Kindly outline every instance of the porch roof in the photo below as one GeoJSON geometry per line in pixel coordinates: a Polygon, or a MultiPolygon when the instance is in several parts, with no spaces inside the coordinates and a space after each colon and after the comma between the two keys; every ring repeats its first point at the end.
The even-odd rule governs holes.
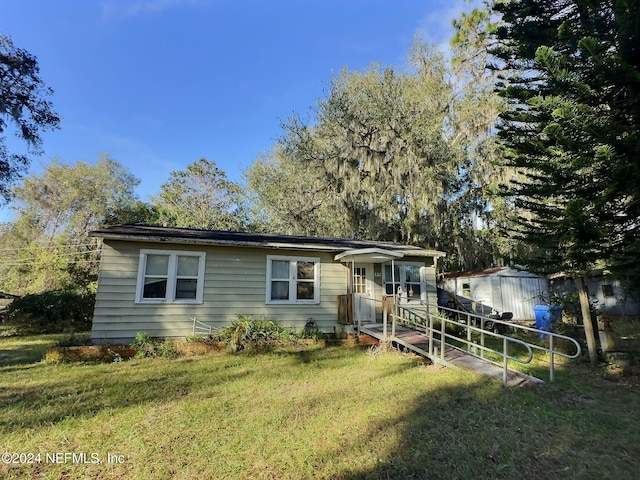
{"type": "Polygon", "coordinates": [[[400,258],[404,256],[402,252],[386,250],[381,248],[365,248],[361,249],[357,249],[347,250],[336,255],[335,254],[334,260],[344,262],[353,262],[357,261],[363,263],[383,263],[400,258]]]}

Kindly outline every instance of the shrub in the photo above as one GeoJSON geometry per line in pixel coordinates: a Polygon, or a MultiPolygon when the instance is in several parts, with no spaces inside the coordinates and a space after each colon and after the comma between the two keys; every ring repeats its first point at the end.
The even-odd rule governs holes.
{"type": "Polygon", "coordinates": [[[170,340],[155,339],[151,338],[146,332],[137,332],[134,340],[132,346],[137,349],[136,357],[151,357],[176,358],[180,355],[170,340]]]}
{"type": "Polygon", "coordinates": [[[71,333],[71,334],[59,340],[56,344],[57,347],[63,347],[84,346],[91,345],[91,339],[87,337],[87,335],[71,333]]]}
{"type": "Polygon", "coordinates": [[[208,341],[209,339],[203,335],[199,334],[191,336],[189,336],[185,337],[186,342],[193,343],[203,343],[208,341]]]}
{"type": "Polygon", "coordinates": [[[295,330],[289,327],[283,327],[277,321],[267,320],[259,321],[253,320],[248,316],[241,315],[229,326],[224,328],[217,334],[215,339],[226,343],[231,347],[233,351],[239,351],[248,347],[254,350],[262,351],[271,349],[280,343],[293,340],[296,338],[295,330]]]}
{"type": "Polygon", "coordinates": [[[32,294],[16,299],[11,303],[6,312],[9,324],[14,327],[17,333],[24,334],[47,333],[63,333],[87,331],[91,329],[95,299],[95,293],[80,293],[64,290],[54,290],[36,294],[32,294]]]}

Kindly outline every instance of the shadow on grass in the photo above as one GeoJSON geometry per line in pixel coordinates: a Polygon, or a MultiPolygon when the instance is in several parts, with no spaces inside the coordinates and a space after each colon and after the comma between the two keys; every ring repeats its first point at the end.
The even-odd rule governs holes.
{"type": "Polygon", "coordinates": [[[26,336],[13,335],[0,337],[0,371],[7,371],[2,367],[21,366],[29,366],[42,360],[47,350],[57,344],[65,335],[63,334],[52,334],[48,335],[26,336]]]}
{"type": "Polygon", "coordinates": [[[0,418],[0,431],[18,427],[27,429],[44,425],[52,425],[68,418],[92,417],[104,410],[114,410],[157,402],[168,402],[190,395],[201,397],[210,395],[199,395],[204,388],[210,391],[218,384],[226,384],[245,377],[250,373],[245,369],[235,370],[233,364],[218,371],[207,371],[193,372],[167,360],[164,370],[158,363],[163,360],[150,359],[146,360],[133,360],[116,365],[91,366],[70,364],[49,366],[42,364],[35,367],[51,369],[50,380],[33,385],[10,385],[0,389],[0,405],[3,410],[19,412],[19,417],[6,415],[0,418]],[[122,368],[131,370],[130,374],[123,374],[122,368]]]}
{"type": "Polygon", "coordinates": [[[637,453],[639,421],[627,403],[632,397],[638,406],[638,396],[626,395],[610,400],[601,388],[583,384],[585,377],[577,379],[567,371],[568,383],[524,388],[505,389],[497,382],[478,377],[475,383],[446,386],[419,397],[414,407],[404,414],[371,425],[369,438],[357,440],[372,445],[385,444],[375,439],[401,426],[399,441],[380,450],[376,467],[346,474],[340,478],[351,480],[394,478],[411,479],[435,478],[548,479],[562,478],[589,479],[612,478],[635,479],[640,463],[637,453]]]}
{"type": "MultiPolygon", "coordinates": [[[[297,418],[296,405],[327,406],[340,408],[343,397],[339,394],[367,381],[371,386],[356,402],[366,409],[373,400],[377,411],[367,410],[365,428],[352,436],[346,428],[324,453],[314,444],[305,457],[311,466],[307,477],[298,470],[286,470],[287,478],[327,478],[321,470],[345,459],[346,466],[331,477],[352,480],[391,478],[405,479],[445,478],[549,479],[556,478],[634,478],[640,465],[637,446],[640,442],[640,421],[637,417],[640,401],[638,391],[611,386],[594,377],[591,370],[574,365],[562,367],[561,381],[529,389],[505,389],[499,381],[480,376],[443,374],[439,382],[422,381],[423,376],[438,375],[434,367],[415,369],[417,362],[384,363],[368,376],[349,370],[351,365],[365,366],[368,362],[348,362],[354,350],[344,347],[320,347],[276,352],[248,362],[245,353],[237,355],[221,354],[211,359],[166,361],[159,359],[135,361],[103,366],[36,366],[48,373],[38,385],[6,386],[0,389],[0,408],[7,413],[0,422],[0,431],[51,425],[68,418],[90,418],[102,412],[187,398],[191,404],[206,398],[216,399],[220,388],[247,378],[250,387],[261,377],[281,378],[279,382],[264,382],[292,401],[280,404],[283,428],[297,418]],[[375,401],[367,395],[379,388],[378,378],[395,376],[415,381],[403,387],[405,402],[399,404],[393,382],[384,383],[392,396],[377,396],[375,401]],[[316,392],[307,390],[311,376],[308,366],[326,369],[323,373],[335,380],[326,389],[316,392]],[[285,366],[289,364],[301,365],[305,373],[293,379],[282,374],[274,365],[285,366]],[[413,367],[415,373],[409,377],[401,375],[413,367]]],[[[263,471],[272,463],[276,464],[290,453],[278,444],[275,454],[260,462],[254,478],[282,478],[263,471]]],[[[313,431],[309,441],[318,443],[323,431],[313,431]]],[[[242,394],[228,398],[231,404],[242,401],[242,394]]],[[[306,425],[301,421],[294,434],[300,434],[306,425]]],[[[315,410],[302,409],[312,420],[315,410]]],[[[251,425],[243,424],[238,429],[250,429],[251,425]]],[[[308,438],[301,436],[297,448],[308,438]]],[[[252,478],[246,475],[224,478],[252,478]]]]}

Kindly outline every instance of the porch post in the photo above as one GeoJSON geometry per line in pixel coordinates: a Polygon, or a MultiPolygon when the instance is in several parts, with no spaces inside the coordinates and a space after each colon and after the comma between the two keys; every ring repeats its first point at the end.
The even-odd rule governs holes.
{"type": "Polygon", "coordinates": [[[396,333],[396,324],[398,312],[396,304],[397,302],[397,295],[395,287],[395,263],[393,257],[391,259],[392,283],[392,306],[391,310],[392,314],[392,337],[395,337],[396,333]]]}
{"type": "Polygon", "coordinates": [[[359,310],[359,305],[356,305],[356,299],[354,293],[354,287],[355,265],[355,261],[356,260],[352,259],[351,264],[350,275],[348,287],[348,290],[352,300],[352,316],[356,329],[357,335],[361,334],[360,333],[359,310]]]}
{"type": "Polygon", "coordinates": [[[396,302],[396,298],[395,281],[395,265],[393,257],[391,260],[392,280],[392,286],[393,304],[397,303],[396,302]]]}
{"type": "Polygon", "coordinates": [[[382,318],[383,320],[383,339],[387,341],[388,334],[387,323],[388,319],[388,315],[387,311],[388,307],[388,298],[385,293],[382,298],[383,298],[382,304],[383,306],[382,318]]]}

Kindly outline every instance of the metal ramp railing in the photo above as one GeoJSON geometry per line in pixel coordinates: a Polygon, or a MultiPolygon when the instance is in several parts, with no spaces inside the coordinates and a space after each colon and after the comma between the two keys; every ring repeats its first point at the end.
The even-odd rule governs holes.
{"type": "Polygon", "coordinates": [[[417,304],[404,304],[391,301],[394,297],[388,297],[383,303],[383,322],[382,337],[391,340],[396,337],[396,331],[399,325],[415,331],[428,338],[428,348],[425,355],[436,363],[446,364],[445,349],[454,349],[502,368],[503,381],[506,386],[510,360],[523,365],[531,362],[534,356],[533,351],[541,351],[549,354],[549,378],[553,383],[555,376],[555,361],[557,356],[568,358],[577,358],[581,353],[580,343],[570,337],[468,312],[429,304],[424,302],[417,304]],[[498,332],[506,331],[507,327],[512,330],[538,334],[548,340],[548,346],[533,343],[498,332]],[[570,354],[558,349],[560,339],[575,347],[575,353],[570,354]],[[517,345],[524,353],[517,356],[513,352],[517,345]],[[463,332],[463,336],[457,335],[454,331],[463,332]],[[505,328],[495,329],[500,323],[505,328]],[[502,348],[495,348],[497,343],[502,348]],[[491,329],[485,328],[490,325],[491,329]]]}

